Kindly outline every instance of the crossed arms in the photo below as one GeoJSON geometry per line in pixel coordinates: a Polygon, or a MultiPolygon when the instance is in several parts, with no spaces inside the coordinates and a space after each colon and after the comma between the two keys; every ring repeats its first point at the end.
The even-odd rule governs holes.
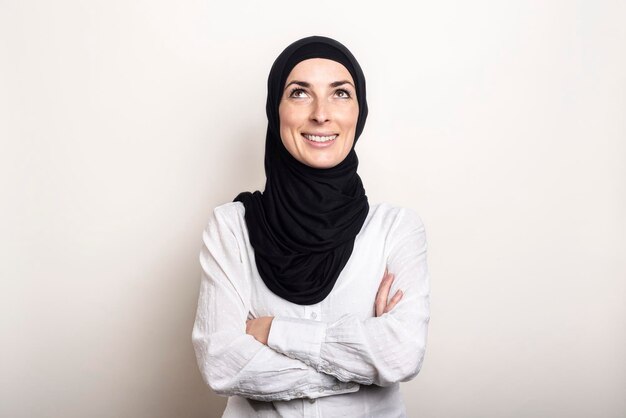
{"type": "MultiPolygon", "coordinates": [[[[421,368],[424,356],[429,318],[429,280],[426,262],[426,237],[422,220],[411,210],[400,211],[394,224],[397,231],[389,243],[388,271],[395,274],[394,287],[403,291],[400,301],[397,296],[381,310],[378,301],[376,311],[378,316],[362,320],[349,313],[332,322],[327,322],[280,316],[274,317],[265,339],[246,330],[250,289],[246,282],[237,242],[224,213],[216,208],[203,234],[203,246],[199,256],[202,269],[201,285],[197,312],[192,337],[199,367],[205,382],[219,395],[228,396],[236,395],[263,401],[288,400],[296,398],[316,398],[357,391],[360,384],[385,386],[414,378],[421,368]]],[[[387,291],[378,293],[385,302],[391,285],[387,278],[387,291]]]]}

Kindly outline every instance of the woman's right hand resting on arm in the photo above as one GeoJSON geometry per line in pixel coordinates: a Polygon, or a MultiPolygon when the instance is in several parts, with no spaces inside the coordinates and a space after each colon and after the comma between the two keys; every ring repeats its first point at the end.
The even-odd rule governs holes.
{"type": "Polygon", "coordinates": [[[375,301],[375,305],[376,317],[380,317],[385,313],[391,311],[401,299],[404,293],[400,290],[398,290],[390,301],[388,302],[389,291],[395,277],[394,274],[388,272],[387,268],[382,280],[377,293],[375,301]]]}

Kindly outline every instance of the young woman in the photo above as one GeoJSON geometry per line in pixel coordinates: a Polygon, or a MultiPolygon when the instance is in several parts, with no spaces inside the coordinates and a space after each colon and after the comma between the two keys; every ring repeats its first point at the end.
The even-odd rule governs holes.
{"type": "Polygon", "coordinates": [[[357,168],[356,142],[363,130],[367,114],[365,77],[357,61],[345,46],[328,37],[312,36],[293,42],[276,58],[269,75],[266,111],[268,118],[265,152],[266,190],[240,193],[234,201],[215,207],[204,233],[201,254],[202,278],[197,314],[192,337],[200,370],[206,383],[219,395],[230,396],[223,417],[406,417],[398,384],[416,377],[424,359],[430,313],[426,234],[423,223],[415,211],[385,203],[369,204],[357,168]]]}

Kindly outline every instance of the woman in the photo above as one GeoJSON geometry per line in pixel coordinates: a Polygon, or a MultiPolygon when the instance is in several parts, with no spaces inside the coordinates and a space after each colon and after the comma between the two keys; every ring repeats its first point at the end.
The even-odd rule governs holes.
{"type": "Polygon", "coordinates": [[[217,394],[230,396],[223,417],[406,417],[398,385],[417,376],[424,356],[429,318],[429,283],[424,225],[415,211],[383,203],[370,206],[357,171],[358,161],[354,148],[364,126],[367,115],[365,78],[357,61],[346,47],[333,39],[313,35],[290,44],[274,62],[268,79],[267,126],[265,157],[266,184],[264,192],[240,193],[234,201],[215,208],[204,232],[201,254],[202,278],[197,314],[192,337],[202,378],[217,394]]]}

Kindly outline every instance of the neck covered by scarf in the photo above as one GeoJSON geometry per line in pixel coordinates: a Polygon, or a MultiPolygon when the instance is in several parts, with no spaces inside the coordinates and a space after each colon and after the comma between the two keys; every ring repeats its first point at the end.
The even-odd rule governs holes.
{"type": "Polygon", "coordinates": [[[268,120],[265,149],[265,162],[266,182],[264,192],[242,192],[233,200],[242,202],[245,207],[245,218],[259,273],[268,288],[282,298],[300,305],[309,305],[321,302],[328,296],[352,253],[355,238],[361,229],[369,211],[369,205],[362,182],[357,173],[358,160],[354,147],[363,129],[368,112],[365,91],[365,79],[359,64],[347,48],[333,39],[320,36],[311,36],[292,43],[280,54],[272,66],[268,80],[268,93],[266,109],[268,120]],[[313,168],[295,159],[281,142],[278,109],[287,76],[298,63],[308,58],[326,58],[342,63],[351,74],[356,88],[359,111],[353,146],[346,158],[336,166],[329,168],[313,168]]]}

